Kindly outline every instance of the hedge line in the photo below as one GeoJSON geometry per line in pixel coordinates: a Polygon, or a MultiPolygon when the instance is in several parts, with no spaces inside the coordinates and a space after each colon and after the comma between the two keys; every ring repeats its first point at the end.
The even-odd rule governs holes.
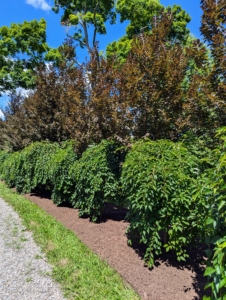
{"type": "Polygon", "coordinates": [[[29,193],[34,190],[51,190],[53,202],[58,205],[64,202],[70,202],[75,208],[79,208],[79,215],[89,214],[92,221],[97,221],[102,214],[104,207],[104,202],[107,201],[112,203],[119,204],[121,199],[119,183],[120,181],[121,167],[124,157],[125,150],[119,144],[112,141],[104,141],[97,145],[90,146],[85,152],[79,160],[74,150],[75,145],[70,141],[65,142],[61,147],[56,143],[39,142],[33,143],[21,151],[13,153],[8,153],[4,151],[0,152],[0,174],[2,180],[4,180],[9,187],[15,187],[19,193],[29,193]]]}
{"type": "MultiPolygon", "coordinates": [[[[147,247],[145,258],[151,267],[154,262],[154,257],[162,252],[163,246],[167,251],[172,250],[176,253],[178,260],[184,260],[189,256],[186,252],[186,246],[197,243],[197,239],[206,242],[209,248],[207,252],[209,259],[206,274],[210,279],[210,286],[216,295],[225,292],[226,280],[225,270],[226,252],[225,183],[226,174],[225,170],[226,162],[224,147],[224,142],[212,152],[208,149],[207,157],[194,155],[195,151],[191,151],[181,143],[176,143],[166,140],[153,141],[147,140],[141,140],[134,143],[130,150],[123,147],[117,142],[104,140],[99,144],[88,147],[81,157],[77,156],[74,150],[75,145],[69,141],[60,146],[55,143],[33,143],[22,151],[13,153],[0,152],[0,175],[9,187],[16,187],[19,192],[28,193],[35,189],[48,189],[52,191],[52,198],[56,206],[67,201],[79,210],[79,216],[89,215],[91,220],[96,222],[101,218],[104,208],[104,203],[108,202],[128,208],[129,212],[127,216],[130,224],[127,230],[130,243],[136,235],[147,247]],[[215,246],[215,252],[211,250],[215,246]]],[[[222,130],[219,134],[225,135],[226,130],[222,130]]]]}

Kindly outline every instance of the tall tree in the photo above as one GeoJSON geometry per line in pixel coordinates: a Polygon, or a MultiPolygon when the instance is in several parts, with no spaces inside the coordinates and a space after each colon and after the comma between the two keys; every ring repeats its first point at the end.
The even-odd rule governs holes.
{"type": "Polygon", "coordinates": [[[46,42],[46,23],[44,19],[38,21],[34,20],[30,22],[25,21],[23,24],[11,24],[11,27],[4,26],[0,28],[0,94],[3,92],[13,90],[19,87],[28,89],[33,87],[35,82],[34,75],[35,68],[43,62],[43,56],[49,49],[49,48],[46,42]]]}
{"type": "Polygon", "coordinates": [[[208,79],[211,86],[213,98],[217,96],[225,102],[226,96],[226,2],[223,0],[201,0],[201,7],[203,11],[202,19],[201,32],[204,36],[204,40],[206,41],[210,48],[213,61],[212,71],[208,79]]]}
{"type": "MultiPolygon", "coordinates": [[[[211,200],[210,196],[210,216],[206,225],[208,229],[208,235],[205,239],[209,249],[205,252],[208,254],[207,267],[204,275],[209,279],[205,289],[210,288],[212,293],[209,297],[203,297],[206,299],[224,299],[226,296],[226,279],[225,275],[226,263],[226,253],[225,249],[226,241],[225,228],[226,224],[225,211],[226,204],[225,195],[225,129],[221,128],[218,132],[218,136],[224,141],[223,145],[219,147],[215,153],[220,153],[220,157],[215,172],[210,172],[214,174],[212,181],[214,189],[214,193],[211,200]]],[[[205,87],[207,100],[216,102],[215,106],[219,111],[223,106],[224,110],[220,113],[221,125],[226,125],[226,50],[226,4],[225,0],[201,0],[201,7],[203,11],[201,27],[201,32],[210,49],[213,62],[210,74],[206,78],[205,87]]]]}
{"type": "Polygon", "coordinates": [[[22,149],[27,146],[33,141],[32,136],[33,128],[30,127],[27,121],[27,117],[23,105],[24,101],[24,97],[21,93],[17,93],[13,91],[9,96],[9,100],[7,106],[3,109],[4,118],[0,123],[0,148],[10,150],[18,150],[22,149]]]}
{"type": "Polygon", "coordinates": [[[120,15],[120,21],[123,22],[127,20],[130,21],[129,25],[127,26],[126,33],[128,38],[133,38],[134,35],[138,34],[143,31],[147,31],[150,27],[150,23],[154,15],[155,15],[163,8],[161,4],[160,6],[159,0],[123,0],[118,0],[116,3],[116,10],[120,15]]]}
{"type": "Polygon", "coordinates": [[[116,5],[116,9],[120,16],[120,21],[122,22],[126,21],[126,20],[130,22],[126,30],[126,35],[117,41],[110,43],[107,47],[106,51],[107,57],[115,56],[119,62],[124,62],[127,55],[131,49],[132,45],[132,39],[139,36],[140,34],[147,33],[151,34],[154,22],[154,20],[161,12],[163,10],[170,13],[173,17],[173,21],[170,25],[171,27],[168,33],[169,41],[172,43],[178,43],[184,44],[187,40],[189,35],[189,31],[187,25],[191,19],[189,15],[178,5],[170,6],[165,8],[156,0],[143,1],[131,0],[127,1],[123,0],[118,0],[116,5]]]}
{"type": "Polygon", "coordinates": [[[109,20],[111,24],[114,24],[116,19],[116,14],[114,10],[114,0],[55,0],[55,5],[53,9],[57,14],[59,12],[59,8],[63,8],[64,12],[61,21],[62,25],[75,25],[75,32],[73,36],[74,39],[79,42],[79,45],[83,48],[85,47],[88,51],[90,57],[95,54],[98,59],[98,51],[93,51],[93,49],[97,49],[97,34],[105,34],[107,33],[105,22],[109,20]],[[92,31],[90,30],[92,27],[92,31]]]}

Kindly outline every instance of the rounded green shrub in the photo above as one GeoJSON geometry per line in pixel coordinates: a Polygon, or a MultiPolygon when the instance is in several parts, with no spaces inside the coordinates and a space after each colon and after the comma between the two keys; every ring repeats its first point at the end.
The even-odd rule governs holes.
{"type": "Polygon", "coordinates": [[[211,288],[211,297],[207,297],[204,299],[225,299],[226,291],[226,127],[222,127],[217,132],[217,137],[221,139],[218,145],[213,152],[217,160],[217,162],[214,169],[207,170],[205,176],[211,179],[212,194],[208,202],[209,215],[205,223],[206,229],[206,235],[205,240],[208,247],[206,251],[207,256],[206,267],[204,275],[208,278],[208,283],[204,289],[211,288]]]}
{"type": "Polygon", "coordinates": [[[6,159],[10,154],[10,152],[3,150],[1,151],[0,152],[0,179],[4,179],[2,177],[2,172],[3,164],[6,159]]]}
{"type": "Polygon", "coordinates": [[[40,189],[44,188],[45,189],[50,189],[53,185],[52,178],[53,166],[51,163],[51,158],[55,153],[59,147],[58,143],[53,143],[53,144],[45,142],[36,142],[31,144],[25,148],[21,151],[20,160],[21,162],[20,167],[17,171],[16,178],[16,187],[18,192],[29,193],[35,188],[40,189]]]}
{"type": "Polygon", "coordinates": [[[33,155],[34,161],[31,160],[31,165],[35,166],[34,167],[33,172],[32,189],[36,189],[40,191],[43,189],[46,190],[52,190],[54,185],[53,174],[54,174],[55,166],[53,162],[54,161],[54,157],[59,150],[60,150],[60,146],[56,143],[39,142],[34,144],[33,150],[31,154],[33,155]]]}
{"type": "Polygon", "coordinates": [[[119,204],[121,200],[121,196],[119,182],[121,171],[121,165],[124,158],[124,151],[119,144],[113,141],[103,140],[100,144],[91,146],[85,151],[80,159],[74,164],[70,170],[70,174],[71,178],[74,178],[75,190],[70,199],[71,202],[74,207],[79,208],[79,216],[86,214],[90,215],[91,220],[95,222],[101,217],[104,207],[104,202],[109,202],[119,204]]]}
{"type": "Polygon", "coordinates": [[[0,169],[1,178],[11,187],[16,187],[18,192],[29,193],[35,189],[39,191],[46,190],[51,190],[52,194],[53,202],[58,205],[68,200],[68,198],[74,191],[73,178],[69,178],[69,169],[77,159],[77,156],[74,150],[74,144],[71,140],[63,143],[61,147],[58,143],[38,142],[32,143],[21,151],[13,153],[1,152],[0,155],[0,161],[2,161],[0,169]],[[71,186],[71,190],[67,187],[71,186]]]}
{"type": "Polygon", "coordinates": [[[72,166],[77,160],[77,156],[74,150],[74,143],[71,141],[66,141],[62,146],[53,156],[51,160],[51,164],[53,167],[53,171],[52,175],[53,185],[52,197],[53,201],[57,206],[64,202],[69,202],[69,199],[75,188],[75,184],[73,178],[69,173],[69,171],[72,166]]]}
{"type": "Polygon", "coordinates": [[[162,253],[163,244],[167,251],[172,250],[176,252],[178,260],[184,260],[188,256],[184,247],[190,244],[198,237],[204,236],[204,225],[207,214],[206,202],[208,198],[209,187],[208,183],[203,187],[201,176],[199,160],[193,155],[180,143],[176,143],[166,140],[153,141],[147,140],[142,140],[135,143],[128,154],[124,163],[121,179],[122,187],[125,197],[126,204],[129,209],[128,217],[130,224],[128,230],[129,236],[138,235],[141,242],[148,246],[145,257],[151,267],[154,262],[154,255],[162,253]]]}
{"type": "Polygon", "coordinates": [[[19,152],[13,152],[15,153],[11,153],[5,156],[5,158],[2,162],[0,172],[1,170],[1,177],[10,188],[12,188],[16,186],[17,176],[18,170],[20,169],[21,165],[21,153],[19,152]]]}

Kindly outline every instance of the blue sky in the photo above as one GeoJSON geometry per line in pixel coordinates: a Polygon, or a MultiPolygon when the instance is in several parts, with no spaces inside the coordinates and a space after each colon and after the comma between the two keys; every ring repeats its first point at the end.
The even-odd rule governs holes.
{"type": "MultiPolygon", "coordinates": [[[[1,5],[0,16],[0,27],[4,25],[8,26],[12,23],[21,23],[26,20],[27,21],[35,19],[39,20],[43,17],[47,22],[47,40],[48,44],[52,47],[57,47],[63,42],[66,37],[67,29],[60,25],[60,14],[56,14],[50,9],[53,5],[54,1],[52,0],[8,0],[6,1],[2,1],[1,5]]],[[[189,13],[192,18],[192,20],[189,25],[189,28],[192,34],[199,38],[201,37],[199,32],[201,12],[199,0],[160,0],[160,3],[165,6],[176,4],[180,5],[184,9],[189,13]]],[[[126,24],[120,24],[118,21],[117,24],[112,26],[108,26],[107,31],[107,35],[100,37],[100,43],[99,45],[101,50],[105,49],[108,43],[118,39],[125,34],[126,24]]],[[[78,56],[83,58],[87,55],[84,50],[78,50],[78,56]]],[[[0,106],[5,104],[7,97],[3,96],[0,100],[0,106]]],[[[73,32],[72,27],[69,31],[73,32]]]]}
{"type": "MultiPolygon", "coordinates": [[[[50,46],[55,47],[59,46],[63,41],[66,36],[66,28],[60,25],[60,14],[56,14],[50,9],[53,5],[54,1],[52,0],[8,0],[6,1],[2,1],[1,5],[0,18],[0,26],[4,25],[8,26],[12,23],[20,23],[25,20],[29,21],[35,19],[45,18],[47,22],[47,39],[50,46]]],[[[190,30],[195,36],[199,37],[199,32],[201,11],[200,7],[199,0],[160,0],[161,4],[165,6],[176,4],[180,5],[189,13],[192,18],[192,20],[189,26],[190,30]]],[[[109,26],[107,35],[101,37],[102,42],[101,47],[105,48],[108,43],[119,38],[124,35],[125,31],[126,24],[120,24],[119,21],[117,25],[109,26]]]]}

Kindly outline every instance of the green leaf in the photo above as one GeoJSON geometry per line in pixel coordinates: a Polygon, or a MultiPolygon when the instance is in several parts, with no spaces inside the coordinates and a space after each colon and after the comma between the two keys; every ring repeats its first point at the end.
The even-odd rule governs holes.
{"type": "Polygon", "coordinates": [[[220,290],[222,287],[226,287],[226,277],[224,278],[220,281],[219,288],[220,290]]]}
{"type": "Polygon", "coordinates": [[[212,218],[208,218],[206,221],[206,225],[208,225],[213,224],[214,220],[212,218]]]}
{"type": "Polygon", "coordinates": [[[205,269],[204,276],[208,276],[214,273],[215,273],[215,269],[211,267],[208,267],[205,269]]]}

